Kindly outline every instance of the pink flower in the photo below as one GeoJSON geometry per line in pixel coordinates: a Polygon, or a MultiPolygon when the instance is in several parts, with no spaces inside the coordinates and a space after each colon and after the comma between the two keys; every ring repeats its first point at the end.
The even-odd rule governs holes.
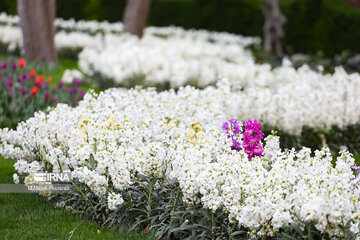
{"type": "Polygon", "coordinates": [[[263,138],[264,133],[260,130],[261,126],[262,125],[255,120],[253,121],[249,120],[244,124],[245,128],[244,135],[244,140],[242,144],[243,147],[246,154],[247,152],[248,156],[248,159],[251,160],[253,156],[261,156],[263,152],[263,148],[261,144],[261,141],[263,138]]]}
{"type": "Polygon", "coordinates": [[[251,160],[255,156],[261,156],[263,152],[263,148],[261,144],[261,141],[263,138],[264,133],[261,130],[261,124],[255,120],[254,121],[248,120],[244,125],[245,128],[242,136],[243,140],[241,145],[239,141],[241,138],[242,127],[236,119],[232,118],[230,120],[222,124],[222,130],[226,133],[228,138],[231,138],[232,142],[231,148],[234,150],[239,151],[242,149],[248,154],[248,159],[251,160]]]}

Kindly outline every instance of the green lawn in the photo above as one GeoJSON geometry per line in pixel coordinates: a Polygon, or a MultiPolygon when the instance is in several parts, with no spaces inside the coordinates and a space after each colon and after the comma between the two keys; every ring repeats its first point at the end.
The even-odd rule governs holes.
{"type": "Polygon", "coordinates": [[[45,73],[48,74],[50,76],[52,76],[54,83],[55,83],[59,82],[65,71],[65,70],[70,69],[77,69],[78,71],[78,64],[76,60],[71,60],[61,59],[60,58],[58,67],[55,72],[54,70],[53,72],[45,73]]]}
{"type": "MultiPolygon", "coordinates": [[[[71,239],[124,239],[133,240],[150,239],[139,234],[127,233],[121,233],[114,229],[110,230],[105,228],[100,228],[99,224],[89,221],[84,221],[75,215],[60,209],[56,209],[52,203],[48,202],[45,198],[35,194],[21,194],[0,194],[0,239],[12,239],[16,240],[27,239],[68,239],[71,231],[75,229],[78,224],[80,224],[75,231],[71,239]]],[[[12,183],[12,175],[15,171],[13,165],[14,161],[0,158],[0,183],[12,183]]]]}

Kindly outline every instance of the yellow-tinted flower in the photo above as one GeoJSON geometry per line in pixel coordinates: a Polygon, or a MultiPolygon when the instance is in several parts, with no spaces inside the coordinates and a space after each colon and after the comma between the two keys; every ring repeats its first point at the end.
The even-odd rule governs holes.
{"type": "Polygon", "coordinates": [[[198,124],[196,124],[193,126],[196,132],[203,130],[202,129],[201,125],[197,123],[198,124]]]}
{"type": "Polygon", "coordinates": [[[168,126],[171,130],[172,129],[176,127],[177,126],[173,123],[169,123],[168,126]]]}
{"type": "Polygon", "coordinates": [[[109,116],[108,119],[109,122],[115,122],[115,117],[111,116],[109,116]]]}
{"type": "Polygon", "coordinates": [[[205,134],[203,131],[199,131],[197,134],[197,136],[201,139],[203,139],[205,134]]]}
{"type": "Polygon", "coordinates": [[[194,136],[195,136],[196,133],[195,132],[193,129],[189,129],[187,133],[188,137],[191,138],[194,136]]]}
{"type": "Polygon", "coordinates": [[[190,138],[189,140],[192,145],[196,145],[196,139],[194,138],[190,138]]]}
{"type": "Polygon", "coordinates": [[[79,122],[78,127],[79,128],[83,128],[85,124],[91,122],[92,120],[88,118],[87,118],[83,119],[83,120],[79,122]]]}
{"type": "Polygon", "coordinates": [[[39,193],[39,195],[47,197],[51,195],[51,191],[43,191],[39,193]]]}
{"type": "Polygon", "coordinates": [[[29,176],[26,176],[24,180],[25,185],[26,184],[29,184],[30,183],[30,179],[29,176]]]}

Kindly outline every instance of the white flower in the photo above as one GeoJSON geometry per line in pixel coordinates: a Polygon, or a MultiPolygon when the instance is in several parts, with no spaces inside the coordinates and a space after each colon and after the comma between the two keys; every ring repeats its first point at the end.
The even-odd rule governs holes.
{"type": "Polygon", "coordinates": [[[13,175],[13,180],[15,184],[19,184],[20,180],[19,182],[19,177],[15,172],[13,175]]]}
{"type": "Polygon", "coordinates": [[[109,194],[107,199],[108,203],[108,206],[110,210],[114,210],[125,201],[123,199],[121,195],[122,194],[118,194],[112,193],[110,194],[109,194]]]}
{"type": "Polygon", "coordinates": [[[351,223],[351,226],[350,231],[355,234],[358,234],[359,232],[359,222],[355,223],[351,223]]]}
{"type": "Polygon", "coordinates": [[[66,204],[64,203],[66,202],[63,201],[56,203],[55,207],[58,208],[64,208],[66,204]]]}
{"type": "Polygon", "coordinates": [[[65,82],[63,83],[72,83],[74,78],[78,79],[82,79],[83,77],[82,73],[79,71],[75,69],[73,70],[66,69],[64,73],[61,79],[63,79],[61,80],[65,82]]]}

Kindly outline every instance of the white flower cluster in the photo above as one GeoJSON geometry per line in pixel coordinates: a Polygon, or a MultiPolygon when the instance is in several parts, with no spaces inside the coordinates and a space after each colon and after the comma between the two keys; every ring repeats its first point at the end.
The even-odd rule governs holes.
{"type": "Polygon", "coordinates": [[[245,37],[240,35],[232,34],[225,32],[220,32],[204,30],[198,30],[194,29],[186,30],[181,27],[170,26],[166,27],[158,27],[150,26],[144,29],[145,35],[164,36],[162,37],[170,36],[180,38],[191,38],[195,40],[209,41],[223,44],[225,43],[242,45],[243,46],[252,46],[250,45],[259,46],[261,43],[261,37],[245,37]]]}
{"type": "Polygon", "coordinates": [[[297,70],[291,67],[283,66],[268,72],[264,71],[258,73],[249,86],[242,91],[232,91],[229,100],[229,114],[235,116],[244,121],[251,119],[256,119],[269,126],[275,127],[290,134],[299,135],[304,126],[310,127],[316,130],[322,129],[328,130],[335,126],[341,128],[358,123],[360,120],[360,76],[358,73],[352,74],[348,74],[341,68],[336,69],[335,74],[324,74],[315,72],[306,67],[303,67],[297,70]]]}
{"type": "Polygon", "coordinates": [[[124,35],[121,39],[117,36],[107,35],[104,38],[104,43],[95,47],[86,47],[79,55],[79,65],[84,73],[91,75],[97,72],[108,78],[112,79],[117,83],[121,83],[136,76],[144,76],[147,82],[157,83],[170,82],[173,87],[181,86],[189,82],[193,82],[197,85],[203,87],[215,82],[221,76],[226,76],[233,82],[240,85],[242,78],[248,78],[251,73],[247,69],[254,68],[255,64],[252,56],[250,52],[246,51],[242,45],[226,43],[212,43],[204,40],[188,38],[176,37],[161,38],[150,35],[146,35],[139,39],[134,36],[124,35]]]}
{"type": "Polygon", "coordinates": [[[72,32],[60,31],[55,34],[55,46],[57,50],[65,49],[76,50],[81,50],[85,47],[96,47],[103,43],[102,42],[103,35],[99,33],[94,35],[90,35],[86,33],[80,32],[72,32]]]}
{"type": "MultiPolygon", "coordinates": [[[[358,73],[348,74],[341,68],[336,69],[335,74],[325,74],[311,70],[307,66],[297,69],[285,65],[272,70],[266,65],[257,65],[249,61],[238,65],[222,61],[220,56],[214,57],[209,56],[200,61],[190,57],[178,57],[192,54],[191,49],[167,40],[163,45],[168,49],[172,46],[174,50],[161,55],[161,49],[154,46],[141,47],[129,42],[128,46],[112,48],[102,52],[92,49],[85,49],[80,55],[79,65],[87,72],[91,69],[101,70],[106,77],[113,77],[120,81],[136,74],[143,74],[148,81],[160,82],[166,79],[170,79],[173,86],[181,86],[197,76],[199,86],[204,86],[216,79],[216,71],[225,76],[228,69],[225,65],[233,65],[236,72],[228,72],[230,85],[232,90],[226,97],[219,98],[227,102],[224,106],[229,114],[245,121],[249,119],[257,119],[268,126],[272,126],[289,134],[300,135],[304,126],[316,129],[330,130],[334,125],[340,128],[359,123],[360,119],[360,77],[358,73]],[[206,65],[206,59],[214,59],[214,65],[206,65]],[[179,60],[173,63],[164,60],[168,57],[179,60]],[[216,62],[221,63],[219,69],[215,68],[216,62]],[[93,62],[90,68],[88,62],[93,62]],[[148,51],[143,51],[146,47],[148,51]]],[[[226,47],[224,47],[221,54],[226,57],[226,47]]],[[[153,41],[144,39],[139,41],[153,41]]],[[[235,61],[242,61],[241,57],[235,61]]]]}
{"type": "MultiPolygon", "coordinates": [[[[99,45],[102,41],[102,34],[90,35],[88,33],[78,32],[70,32],[60,31],[55,34],[55,46],[57,50],[66,49],[80,49],[80,50],[86,46],[89,47],[94,47],[99,45]]],[[[0,44],[7,46],[7,51],[12,52],[18,49],[22,50],[23,42],[21,29],[17,26],[0,25],[0,44]]]]}
{"type": "Polygon", "coordinates": [[[256,157],[250,162],[243,151],[238,152],[231,150],[231,141],[221,130],[221,123],[229,119],[223,105],[229,100],[226,96],[232,94],[223,86],[217,89],[212,86],[200,91],[191,87],[180,88],[178,92],[170,91],[158,93],[154,90],[138,90],[110,89],[97,95],[88,93],[78,107],[73,108],[60,104],[47,114],[40,112],[25,122],[20,123],[17,130],[0,130],[0,155],[19,160],[14,167],[20,172],[28,172],[33,167],[44,169],[51,166],[54,172],[71,170],[75,178],[87,185],[95,194],[107,198],[109,209],[115,209],[124,202],[121,196],[116,194],[117,190],[125,190],[136,181],[135,173],[156,177],[165,177],[169,181],[179,182],[185,201],[190,204],[199,203],[212,210],[221,209],[227,212],[231,221],[235,221],[240,225],[256,231],[261,235],[272,235],[282,227],[292,225],[304,227],[306,223],[313,222],[319,231],[335,236],[342,236],[340,226],[350,220],[352,233],[359,233],[360,211],[360,189],[355,188],[356,180],[350,181],[354,176],[351,167],[355,161],[348,152],[342,152],[334,167],[328,148],[316,151],[314,157],[306,147],[299,152],[279,149],[279,137],[271,136],[266,138],[263,157],[256,157]]]}
{"type": "MultiPolygon", "coordinates": [[[[96,47],[104,44],[102,37],[108,35],[119,44],[123,38],[117,37],[122,35],[123,26],[121,22],[114,23],[110,23],[106,21],[101,22],[93,21],[75,21],[74,19],[66,20],[60,18],[53,21],[57,31],[55,35],[55,44],[57,49],[81,49],[85,47],[96,47]]],[[[155,35],[163,37],[161,38],[168,37],[187,38],[192,39],[195,41],[210,41],[222,44],[226,44],[228,43],[241,45],[243,47],[251,45],[259,45],[261,40],[257,37],[245,37],[224,32],[214,32],[203,30],[191,30],[187,31],[180,27],[170,26],[172,27],[149,27],[144,30],[144,35],[155,35]]],[[[12,16],[5,13],[0,13],[0,43],[7,46],[10,52],[22,48],[22,34],[20,28],[18,27],[20,20],[18,16],[12,16]]]]}
{"type": "MultiPolygon", "coordinates": [[[[74,31],[83,32],[87,32],[91,34],[94,34],[101,31],[101,32],[110,33],[112,32],[117,33],[121,33],[123,29],[123,25],[121,22],[115,23],[110,23],[106,21],[99,22],[97,21],[83,21],[85,20],[76,21],[73,19],[65,20],[61,18],[56,18],[54,23],[55,28],[59,30],[74,31]]],[[[0,24],[6,25],[13,26],[19,25],[20,19],[17,15],[13,16],[12,15],[8,15],[4,12],[0,12],[0,24]]]]}
{"type": "Polygon", "coordinates": [[[73,19],[65,20],[61,18],[56,18],[54,24],[56,28],[57,29],[71,31],[86,32],[92,34],[99,33],[97,32],[110,33],[121,33],[123,30],[123,26],[122,22],[110,23],[107,21],[97,22],[99,21],[86,21],[84,20],[76,21],[73,19]]]}
{"type": "Polygon", "coordinates": [[[122,194],[117,194],[111,193],[113,194],[109,194],[107,199],[108,201],[108,207],[110,210],[114,210],[118,208],[117,207],[123,203],[124,201],[121,195],[122,194]]]}
{"type": "Polygon", "coordinates": [[[66,69],[61,79],[64,83],[72,83],[74,79],[74,78],[76,79],[80,79],[80,81],[83,77],[83,74],[79,71],[75,69],[72,70],[68,69],[66,69]]]}
{"type": "Polygon", "coordinates": [[[3,12],[1,12],[0,15],[0,22],[1,24],[10,25],[10,26],[13,25],[18,25],[20,21],[20,18],[16,15],[8,15],[7,13],[3,12]]]}
{"type": "Polygon", "coordinates": [[[126,36],[119,43],[110,36],[104,39],[105,44],[95,48],[91,47],[84,49],[79,56],[79,65],[83,72],[89,75],[99,73],[106,78],[112,79],[118,84],[141,75],[147,83],[157,83],[170,82],[171,87],[177,87],[188,84],[193,84],[203,87],[216,82],[223,77],[228,78],[232,91],[231,114],[244,121],[256,118],[268,126],[272,126],[291,134],[300,135],[304,126],[327,130],[334,126],[342,128],[360,122],[360,77],[358,73],[348,74],[341,68],[336,69],[334,74],[325,74],[320,71],[314,71],[305,65],[296,70],[286,58],[283,62],[283,66],[273,69],[267,64],[256,64],[252,56],[239,45],[214,43],[184,38],[170,38],[164,39],[147,35],[140,40],[134,37],[126,36]]]}
{"type": "Polygon", "coordinates": [[[5,25],[0,25],[0,43],[5,46],[7,46],[7,50],[8,52],[12,52],[20,48],[21,45],[22,47],[22,40],[21,29],[18,27],[5,25]]]}

